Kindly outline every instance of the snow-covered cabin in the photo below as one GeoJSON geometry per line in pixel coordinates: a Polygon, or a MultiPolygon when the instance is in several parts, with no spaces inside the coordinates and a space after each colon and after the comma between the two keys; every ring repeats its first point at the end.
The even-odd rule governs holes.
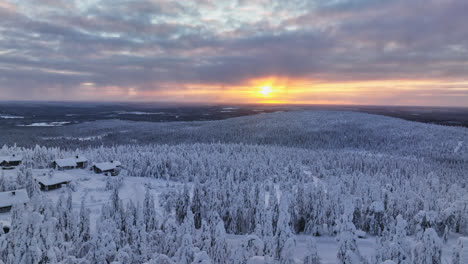
{"type": "Polygon", "coordinates": [[[2,168],[3,169],[12,169],[16,166],[20,165],[22,161],[22,156],[18,156],[14,154],[10,156],[4,156],[0,157],[0,165],[2,168]]]}
{"type": "Polygon", "coordinates": [[[16,204],[25,204],[29,202],[29,197],[27,192],[26,189],[21,189],[17,190],[4,192],[0,192],[0,212],[6,212],[10,211],[12,206],[16,204]]]}
{"type": "Polygon", "coordinates": [[[77,168],[86,168],[88,164],[88,160],[85,157],[77,155],[77,156],[70,158],[61,159],[57,159],[52,163],[52,167],[59,170],[65,170],[77,168]]]}
{"type": "Polygon", "coordinates": [[[119,161],[109,161],[111,162],[96,163],[93,165],[92,170],[96,173],[100,173],[109,174],[112,176],[116,176],[118,173],[118,168],[120,168],[121,164],[119,161]]]}
{"type": "Polygon", "coordinates": [[[59,173],[55,174],[37,177],[35,178],[36,182],[40,185],[41,190],[46,191],[52,190],[60,188],[64,185],[66,185],[70,183],[73,179],[70,175],[62,173],[59,173]]]}
{"type": "Polygon", "coordinates": [[[356,230],[356,234],[358,238],[365,238],[367,237],[367,233],[365,231],[361,230],[357,229],[359,230],[356,230]]]}
{"type": "MultiPolygon", "coordinates": [[[[0,227],[3,231],[4,234],[9,233],[9,232],[11,228],[11,223],[8,221],[0,220],[0,227]]],[[[0,233],[1,235],[1,231],[0,233]]]]}

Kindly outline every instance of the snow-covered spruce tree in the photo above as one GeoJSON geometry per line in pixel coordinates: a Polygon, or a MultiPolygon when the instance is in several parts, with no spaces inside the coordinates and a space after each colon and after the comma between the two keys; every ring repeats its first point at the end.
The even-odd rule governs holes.
{"type": "Polygon", "coordinates": [[[249,226],[249,233],[253,233],[255,231],[256,225],[257,206],[262,202],[264,203],[265,201],[265,194],[263,186],[257,182],[256,181],[254,185],[253,183],[253,188],[250,189],[250,194],[251,198],[249,198],[249,206],[251,207],[249,210],[249,217],[250,221],[249,226]]]}
{"type": "Polygon", "coordinates": [[[190,204],[190,198],[188,186],[189,185],[185,184],[182,191],[178,193],[178,198],[177,200],[175,209],[176,213],[176,219],[179,224],[183,222],[187,212],[187,208],[189,208],[190,204]]]}
{"type": "MultiPolygon", "coordinates": [[[[13,209],[12,218],[13,225],[7,237],[7,241],[6,252],[2,253],[6,255],[5,263],[55,263],[63,260],[63,253],[58,247],[60,241],[57,240],[59,236],[55,230],[58,221],[53,217],[49,218],[39,213],[34,207],[25,209],[23,205],[18,205],[13,209]]],[[[48,209],[53,206],[47,206],[48,209]]]]}
{"type": "Polygon", "coordinates": [[[274,237],[274,249],[275,255],[274,253],[275,258],[279,260],[280,258],[287,240],[292,237],[293,237],[293,233],[290,226],[290,214],[288,210],[289,208],[289,198],[287,194],[282,194],[279,209],[279,213],[276,230],[274,237]]]}
{"type": "Polygon", "coordinates": [[[120,236],[115,237],[113,236],[119,233],[115,223],[111,218],[98,220],[96,228],[96,234],[93,238],[93,245],[86,258],[92,263],[111,263],[115,258],[119,249],[115,240],[119,240],[120,236]]]}
{"type": "Polygon", "coordinates": [[[263,241],[264,247],[262,255],[268,255],[272,256],[273,246],[273,238],[274,236],[272,222],[272,207],[270,206],[267,207],[265,204],[265,193],[263,187],[260,192],[259,196],[264,198],[259,198],[255,216],[255,228],[254,233],[263,241]]]}
{"type": "Polygon", "coordinates": [[[146,187],[145,197],[143,202],[144,222],[146,226],[146,232],[150,232],[157,229],[158,225],[157,221],[157,217],[154,198],[150,193],[149,189],[147,188],[146,187]]]}
{"type": "Polygon", "coordinates": [[[188,234],[192,236],[192,244],[193,242],[193,238],[196,235],[194,223],[194,216],[190,208],[187,208],[187,212],[185,218],[183,222],[177,229],[177,233],[179,244],[180,244],[184,236],[188,234]]]}
{"type": "Polygon", "coordinates": [[[276,234],[277,232],[277,226],[279,215],[279,205],[277,196],[276,191],[274,187],[270,187],[269,200],[269,206],[271,210],[272,218],[271,216],[272,222],[272,228],[273,234],[276,234]]]}
{"type": "Polygon", "coordinates": [[[260,192],[256,207],[255,217],[254,232],[257,236],[262,237],[265,235],[264,232],[264,227],[266,220],[267,222],[266,215],[265,194],[263,187],[260,192]]]}
{"type": "Polygon", "coordinates": [[[161,253],[170,257],[173,256],[180,246],[178,242],[178,234],[177,232],[178,226],[175,219],[172,217],[166,217],[166,218],[163,222],[162,230],[163,234],[163,240],[161,253]]]}
{"type": "Polygon", "coordinates": [[[0,192],[4,192],[9,190],[9,188],[7,186],[7,181],[5,177],[5,172],[6,171],[2,170],[0,172],[0,192]]]}
{"type": "Polygon", "coordinates": [[[212,241],[212,237],[209,226],[205,220],[202,220],[201,228],[197,233],[196,246],[202,250],[207,251],[211,250],[212,241]]]}
{"type": "Polygon", "coordinates": [[[399,264],[411,264],[411,245],[407,239],[406,230],[407,222],[403,219],[401,215],[398,215],[395,229],[394,233],[390,238],[390,234],[377,238],[375,253],[375,258],[374,262],[378,264],[386,260],[391,260],[399,264]]]}
{"type": "Polygon", "coordinates": [[[256,257],[263,256],[264,244],[256,235],[249,235],[243,239],[241,244],[235,248],[230,254],[230,263],[235,264],[244,264],[248,262],[252,257],[256,257]]]}
{"type": "Polygon", "coordinates": [[[294,236],[290,236],[286,241],[283,246],[279,260],[279,264],[295,264],[294,256],[296,247],[297,247],[296,240],[294,236]]]}
{"type": "Polygon", "coordinates": [[[198,181],[198,177],[195,182],[193,190],[193,194],[191,206],[191,210],[194,216],[194,224],[196,229],[200,229],[201,228],[202,220],[202,211],[201,213],[202,207],[202,200],[201,193],[202,191],[200,187],[200,183],[198,181]]]}
{"type": "Polygon", "coordinates": [[[175,208],[176,202],[178,197],[177,196],[177,192],[171,189],[170,189],[162,192],[159,196],[159,202],[163,209],[164,209],[163,213],[167,215],[167,214],[171,214],[173,209],[175,208]]]}
{"type": "Polygon", "coordinates": [[[76,216],[73,210],[72,203],[72,193],[69,188],[67,191],[67,198],[64,200],[62,196],[57,202],[57,208],[58,216],[57,214],[58,222],[58,227],[59,225],[58,231],[62,231],[63,235],[64,242],[75,241],[75,235],[76,231],[75,228],[77,224],[76,221],[76,216]]]}
{"type": "Polygon", "coordinates": [[[443,242],[445,245],[448,241],[449,233],[449,229],[448,225],[445,225],[443,236],[443,242]]]}
{"type": "Polygon", "coordinates": [[[319,236],[324,234],[323,224],[325,223],[327,218],[326,216],[327,202],[326,186],[322,182],[314,183],[316,182],[307,184],[305,191],[305,205],[306,219],[305,233],[310,234],[315,236],[319,236]]]}
{"type": "Polygon", "coordinates": [[[426,229],[435,227],[438,215],[436,211],[432,211],[420,210],[413,218],[413,224],[415,228],[415,232],[417,239],[421,239],[426,229]]]}
{"type": "Polygon", "coordinates": [[[210,258],[206,252],[205,251],[201,251],[196,253],[193,261],[192,264],[212,264],[212,262],[210,258]]]}
{"type": "Polygon", "coordinates": [[[33,178],[33,174],[31,169],[27,169],[25,175],[25,187],[28,193],[28,195],[30,198],[34,197],[39,194],[41,194],[40,189],[40,187],[36,180],[33,178]]]}
{"type": "Polygon", "coordinates": [[[457,242],[453,249],[452,262],[452,264],[461,264],[468,263],[468,238],[466,237],[460,237],[457,242]]]}
{"type": "Polygon", "coordinates": [[[213,248],[211,257],[214,263],[225,264],[231,263],[230,262],[230,249],[226,239],[226,232],[224,226],[224,224],[221,219],[216,226],[215,236],[213,248]]]}
{"type": "Polygon", "coordinates": [[[192,242],[192,238],[191,235],[187,234],[186,236],[185,234],[182,240],[182,244],[175,254],[174,257],[175,262],[179,264],[191,264],[195,258],[195,254],[197,251],[193,246],[192,242]]]}
{"type": "Polygon", "coordinates": [[[266,255],[272,257],[274,256],[274,236],[272,222],[272,217],[273,211],[272,213],[272,208],[269,206],[266,210],[264,226],[263,231],[264,235],[262,239],[263,239],[264,243],[264,255],[266,255]]]}
{"type": "Polygon", "coordinates": [[[367,215],[366,223],[365,226],[367,227],[366,229],[370,234],[375,235],[381,235],[387,223],[386,222],[386,216],[383,203],[379,201],[374,201],[370,206],[367,215]]]}
{"type": "MultiPolygon", "coordinates": [[[[23,240],[24,236],[26,224],[26,210],[24,205],[13,205],[11,212],[11,222],[12,224],[10,232],[6,240],[3,241],[2,248],[0,255],[5,263],[20,263],[22,257],[25,253],[27,244],[26,246],[23,240]]],[[[5,238],[5,236],[2,237],[5,238]]]]}
{"type": "Polygon", "coordinates": [[[231,263],[234,264],[243,264],[247,262],[248,262],[249,258],[248,253],[245,247],[246,245],[243,243],[236,247],[235,247],[231,253],[231,263]]]}
{"type": "Polygon", "coordinates": [[[362,256],[358,248],[356,240],[357,238],[356,234],[356,230],[352,220],[353,217],[354,207],[352,203],[352,199],[345,199],[344,212],[340,219],[337,222],[338,235],[337,237],[338,247],[337,258],[339,264],[362,264],[367,262],[362,256]]]}
{"type": "Polygon", "coordinates": [[[119,249],[116,256],[114,261],[111,263],[114,264],[134,263],[135,263],[132,257],[133,257],[133,253],[132,250],[129,245],[125,245],[125,246],[119,249]]]}
{"type": "MultiPolygon", "coordinates": [[[[134,262],[140,263],[148,260],[150,253],[148,247],[148,234],[144,215],[145,211],[140,207],[139,202],[136,207],[136,213],[131,217],[135,219],[134,224],[126,227],[127,232],[130,236],[132,233],[132,239],[127,242],[131,247],[134,253],[132,258],[134,262]]],[[[153,224],[157,222],[157,219],[153,218],[154,219],[150,221],[150,225],[152,222],[153,224]]],[[[150,228],[155,228],[154,226],[150,228]]]]}
{"type": "Polygon", "coordinates": [[[318,255],[316,242],[314,238],[313,237],[309,237],[307,240],[307,244],[306,255],[304,259],[304,264],[319,264],[321,263],[320,259],[318,255]]]}
{"type": "Polygon", "coordinates": [[[152,259],[147,262],[144,263],[146,264],[176,264],[172,259],[167,256],[163,254],[156,254],[152,259]]]}
{"type": "Polygon", "coordinates": [[[296,233],[300,233],[304,231],[305,230],[306,222],[306,211],[304,197],[305,196],[304,191],[304,185],[301,181],[297,187],[297,189],[295,193],[295,197],[293,199],[294,202],[292,204],[293,208],[291,216],[295,234],[296,233]]]}
{"type": "Polygon", "coordinates": [[[398,264],[411,264],[411,244],[408,240],[406,230],[407,226],[407,222],[403,218],[401,215],[398,215],[395,230],[395,234],[393,235],[392,242],[391,255],[391,259],[398,264]]]}
{"type": "Polygon", "coordinates": [[[119,197],[119,193],[117,189],[114,189],[110,197],[108,204],[104,204],[101,209],[101,214],[97,220],[96,225],[96,234],[93,238],[92,243],[93,245],[88,253],[87,258],[89,261],[102,263],[115,261],[114,260],[119,249],[123,247],[123,241],[126,236],[125,232],[120,232],[125,225],[123,220],[125,215],[123,205],[119,197]]]}
{"type": "Polygon", "coordinates": [[[248,235],[244,240],[243,242],[246,253],[248,255],[248,259],[255,256],[263,256],[264,254],[264,250],[265,246],[264,243],[258,236],[254,235],[248,235]]]}
{"type": "Polygon", "coordinates": [[[73,243],[75,255],[79,258],[81,258],[85,256],[89,250],[91,243],[89,242],[91,238],[90,223],[90,209],[86,208],[85,205],[84,200],[82,200],[79,213],[79,219],[77,225],[76,234],[75,238],[76,238],[75,242],[73,243]]]}
{"type": "Polygon", "coordinates": [[[422,238],[416,245],[413,249],[413,255],[412,259],[414,264],[442,264],[441,256],[442,258],[442,244],[434,229],[428,228],[424,233],[422,238]]]}
{"type": "Polygon", "coordinates": [[[17,174],[16,183],[16,187],[19,188],[23,188],[25,187],[27,182],[26,173],[27,170],[25,166],[23,164],[19,166],[17,174]]]}

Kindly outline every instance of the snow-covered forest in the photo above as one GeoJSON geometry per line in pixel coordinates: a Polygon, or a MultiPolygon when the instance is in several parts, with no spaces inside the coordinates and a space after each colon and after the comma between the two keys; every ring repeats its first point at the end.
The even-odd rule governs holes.
{"type": "Polygon", "coordinates": [[[90,129],[90,124],[76,126],[83,136],[104,135],[97,140],[78,140],[70,127],[55,143],[44,146],[23,144],[13,135],[0,151],[0,156],[16,154],[23,157],[23,163],[13,171],[0,171],[0,192],[25,188],[31,200],[27,205],[14,205],[10,213],[0,215],[10,218],[11,230],[6,234],[0,234],[0,263],[178,263],[183,264],[200,263],[272,263],[407,264],[468,264],[468,230],[468,129],[415,123],[392,118],[348,112],[287,112],[261,115],[209,122],[147,124],[127,123],[90,129]],[[50,163],[56,159],[77,155],[88,157],[90,163],[117,160],[123,163],[118,177],[102,176],[106,197],[99,209],[91,208],[91,202],[82,190],[93,187],[90,178],[98,177],[87,169],[64,171],[72,175],[87,175],[59,190],[42,192],[34,179],[38,171],[53,175],[50,163]],[[133,199],[124,185],[143,178],[144,183],[140,199],[133,199]],[[332,260],[324,242],[333,244],[332,260]],[[363,249],[361,241],[371,241],[372,246],[363,249]],[[163,187],[156,193],[152,184],[158,182],[163,187]]]}

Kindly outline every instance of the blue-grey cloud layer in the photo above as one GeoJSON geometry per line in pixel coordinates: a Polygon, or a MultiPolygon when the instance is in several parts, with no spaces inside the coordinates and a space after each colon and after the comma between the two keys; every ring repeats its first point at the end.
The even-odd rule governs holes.
{"type": "Polygon", "coordinates": [[[63,98],[78,91],[80,83],[91,82],[99,86],[135,87],[140,90],[157,90],[167,83],[204,83],[233,85],[252,78],[274,75],[335,81],[394,79],[437,79],[455,81],[468,79],[468,0],[353,0],[319,1],[248,0],[229,1],[207,0],[185,1],[155,0],[85,0],[81,1],[59,0],[0,0],[0,89],[12,98],[29,94],[30,99],[39,99],[50,90],[60,90],[63,98]]]}

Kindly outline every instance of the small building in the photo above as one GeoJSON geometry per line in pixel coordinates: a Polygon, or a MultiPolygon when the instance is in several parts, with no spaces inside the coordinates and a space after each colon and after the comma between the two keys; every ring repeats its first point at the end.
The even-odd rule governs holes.
{"type": "Polygon", "coordinates": [[[19,166],[22,162],[22,156],[18,156],[14,154],[11,156],[6,156],[0,157],[0,165],[2,168],[3,169],[12,169],[17,166],[19,166]]]}
{"type": "MultiPolygon", "coordinates": [[[[0,227],[3,231],[4,234],[10,233],[9,232],[11,228],[11,223],[8,221],[0,221],[0,227]]],[[[1,235],[1,231],[0,233],[1,235]]]]}
{"type": "Polygon", "coordinates": [[[88,160],[85,157],[76,155],[77,156],[70,158],[61,159],[57,159],[52,163],[52,167],[59,170],[68,170],[76,168],[86,168],[88,164],[88,160]]]}
{"type": "Polygon", "coordinates": [[[103,174],[114,176],[118,175],[118,171],[121,165],[122,164],[118,161],[109,161],[111,162],[96,163],[93,165],[92,170],[96,173],[100,174],[101,173],[105,173],[103,174]]]}
{"type": "Polygon", "coordinates": [[[88,165],[88,161],[86,157],[81,156],[77,155],[76,157],[75,155],[75,159],[77,164],[76,168],[81,168],[83,169],[87,167],[88,165]]]}
{"type": "Polygon", "coordinates": [[[48,191],[60,188],[64,185],[68,185],[73,179],[71,176],[63,173],[56,173],[58,174],[47,175],[45,176],[35,177],[36,182],[40,185],[40,189],[43,191],[48,191]]]}
{"type": "Polygon", "coordinates": [[[10,211],[13,205],[18,204],[25,204],[29,202],[29,197],[27,192],[26,189],[18,189],[20,190],[16,190],[4,192],[0,192],[0,213],[6,212],[10,211]]]}

